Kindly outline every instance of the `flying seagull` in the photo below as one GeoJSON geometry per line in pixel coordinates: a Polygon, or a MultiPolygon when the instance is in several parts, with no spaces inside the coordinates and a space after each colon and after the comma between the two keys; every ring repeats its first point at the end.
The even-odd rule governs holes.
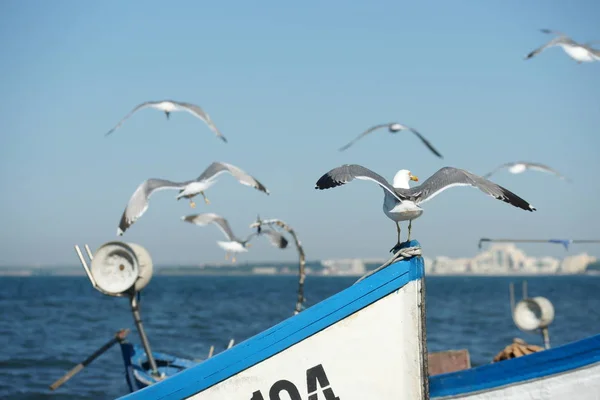
{"type": "Polygon", "coordinates": [[[508,168],[508,171],[513,174],[518,174],[523,172],[529,169],[549,173],[553,174],[562,179],[570,182],[571,180],[550,167],[546,165],[538,163],[519,161],[521,162],[512,162],[503,164],[497,167],[493,170],[482,177],[488,178],[497,171],[504,168],[508,168]]]}
{"type": "Polygon", "coordinates": [[[283,249],[287,248],[289,241],[281,234],[271,229],[262,228],[259,233],[257,230],[256,234],[257,236],[266,235],[269,241],[273,246],[278,248],[283,249]]]}
{"type": "Polygon", "coordinates": [[[117,235],[121,236],[131,225],[145,213],[149,205],[149,198],[156,191],[167,189],[178,189],[179,193],[176,197],[177,200],[184,198],[189,199],[191,207],[195,209],[196,205],[192,198],[201,193],[207,205],[209,203],[204,191],[216,183],[217,177],[223,173],[227,172],[233,175],[241,184],[252,187],[269,195],[270,193],[266,187],[256,179],[237,167],[230,164],[219,162],[212,162],[207,168],[196,180],[177,182],[161,179],[151,178],[140,184],[131,197],[124,211],[117,231],[117,235]]]}
{"type": "Polygon", "coordinates": [[[137,111],[148,107],[160,110],[164,112],[168,120],[171,112],[178,111],[186,111],[205,122],[208,126],[216,135],[218,137],[225,142],[227,142],[227,140],[220,132],[212,121],[209,115],[200,107],[194,104],[184,102],[180,102],[172,100],[162,100],[158,101],[148,101],[138,105],[124,117],[109,131],[104,136],[108,136],[117,129],[130,117],[137,111]]]}
{"type": "Polygon", "coordinates": [[[443,158],[441,154],[433,147],[429,141],[422,136],[419,132],[414,129],[396,122],[392,122],[373,126],[367,130],[362,133],[350,142],[344,146],[339,149],[339,151],[344,151],[352,145],[357,141],[363,137],[378,129],[387,127],[390,133],[395,133],[404,130],[410,131],[416,135],[434,154],[440,158],[443,158]]]}
{"type": "Polygon", "coordinates": [[[560,46],[565,52],[569,56],[580,64],[583,62],[587,62],[600,61],[600,50],[595,49],[590,46],[592,42],[588,43],[582,44],[576,42],[566,35],[560,32],[547,29],[541,29],[542,33],[559,35],[545,44],[526,55],[525,60],[532,58],[546,49],[555,46],[560,46]]]}
{"type": "MultiPolygon", "coordinates": [[[[255,232],[251,234],[243,240],[236,237],[231,229],[227,220],[221,216],[214,213],[205,213],[203,214],[198,214],[181,217],[182,221],[202,226],[203,226],[213,223],[221,230],[228,240],[229,241],[217,241],[217,243],[222,249],[226,251],[226,260],[229,256],[229,253],[232,253],[232,262],[235,263],[235,253],[247,252],[251,244],[248,242],[253,238],[259,234],[255,232]]],[[[262,230],[261,234],[267,235],[271,243],[278,248],[285,248],[289,242],[280,234],[272,230],[266,230],[262,230]]]]}
{"type": "Polygon", "coordinates": [[[322,176],[316,183],[316,189],[327,189],[342,185],[356,179],[373,181],[382,187],[384,192],[383,210],[387,217],[395,222],[398,236],[397,245],[390,251],[396,251],[400,244],[400,227],[399,222],[409,220],[408,231],[408,241],[410,239],[412,220],[418,218],[424,211],[419,205],[424,202],[430,200],[443,191],[453,186],[472,186],[495,198],[527,211],[537,210],[529,203],[510,191],[488,180],[464,170],[451,167],[445,167],[440,169],[420,185],[412,188],[409,187],[409,180],[418,181],[418,178],[406,169],[399,170],[394,177],[392,184],[378,174],[360,165],[352,164],[347,164],[333,169],[322,176]]]}

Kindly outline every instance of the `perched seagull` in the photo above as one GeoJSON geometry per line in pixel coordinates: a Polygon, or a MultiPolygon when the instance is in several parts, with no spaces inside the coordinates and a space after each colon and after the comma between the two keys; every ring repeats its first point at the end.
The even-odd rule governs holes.
{"type": "Polygon", "coordinates": [[[413,132],[437,157],[443,158],[441,154],[432,146],[430,142],[423,137],[419,132],[414,129],[404,125],[398,123],[392,122],[394,123],[389,123],[377,125],[370,128],[362,133],[353,140],[344,146],[339,149],[339,151],[344,151],[352,145],[357,141],[363,137],[378,129],[387,127],[390,133],[395,133],[403,130],[407,130],[413,132]]]}
{"type": "Polygon", "coordinates": [[[574,41],[566,35],[560,32],[547,29],[542,29],[541,32],[548,34],[552,34],[559,35],[542,46],[530,52],[525,58],[525,60],[529,59],[540,53],[547,48],[555,46],[560,46],[565,52],[569,56],[580,64],[583,62],[587,62],[600,61],[600,50],[595,49],[590,46],[591,43],[581,44],[574,41]]]}
{"type": "Polygon", "coordinates": [[[378,184],[383,188],[384,194],[383,210],[387,217],[394,221],[396,225],[398,237],[397,245],[389,251],[394,251],[400,246],[400,227],[399,222],[409,220],[408,231],[408,241],[410,239],[412,220],[418,218],[424,211],[419,205],[424,202],[430,200],[443,191],[453,186],[472,186],[493,197],[525,210],[532,211],[536,210],[532,205],[508,190],[490,181],[464,170],[451,167],[445,167],[440,169],[420,185],[412,188],[409,187],[409,180],[418,181],[417,177],[411,174],[409,170],[402,169],[397,172],[391,185],[384,177],[360,165],[351,165],[347,164],[333,169],[322,176],[316,183],[316,189],[327,189],[342,185],[355,179],[370,180],[378,184]]]}
{"type": "Polygon", "coordinates": [[[184,198],[189,199],[192,209],[196,206],[192,199],[196,195],[201,194],[204,198],[206,204],[210,203],[203,191],[215,184],[219,175],[225,172],[231,173],[241,184],[252,187],[269,195],[270,193],[264,185],[254,178],[239,168],[230,164],[219,162],[214,162],[195,180],[180,182],[175,182],[167,180],[151,178],[140,184],[131,197],[124,211],[117,231],[117,235],[121,236],[131,225],[145,213],[149,205],[149,198],[156,191],[167,189],[178,189],[179,193],[176,197],[177,200],[184,198]]]}
{"type": "MultiPolygon", "coordinates": [[[[228,240],[229,241],[217,241],[217,244],[226,251],[225,259],[228,259],[230,253],[232,253],[232,262],[235,263],[235,253],[247,252],[251,245],[249,242],[252,238],[258,235],[256,232],[251,234],[244,240],[242,240],[236,237],[230,227],[226,219],[214,213],[205,213],[203,214],[198,214],[181,217],[182,221],[202,226],[203,226],[213,223],[222,231],[228,240]]],[[[261,234],[267,235],[271,243],[275,246],[281,248],[285,248],[289,242],[280,234],[271,230],[265,230],[263,229],[261,234]]]]}
{"type": "Polygon", "coordinates": [[[105,134],[106,137],[117,129],[130,117],[137,111],[148,107],[160,110],[164,112],[168,120],[171,112],[178,111],[186,111],[205,122],[208,126],[219,138],[225,142],[227,142],[227,140],[220,132],[214,124],[208,114],[202,110],[202,108],[196,105],[190,103],[173,101],[174,100],[163,100],[159,101],[150,101],[142,103],[137,106],[118,122],[118,124],[105,134]]]}
{"type": "Polygon", "coordinates": [[[488,178],[497,171],[503,168],[508,168],[508,171],[513,174],[518,174],[523,172],[529,169],[549,173],[553,174],[562,179],[570,182],[571,180],[561,174],[555,170],[543,164],[538,163],[526,162],[511,162],[500,165],[490,172],[483,176],[484,178],[488,178]]]}

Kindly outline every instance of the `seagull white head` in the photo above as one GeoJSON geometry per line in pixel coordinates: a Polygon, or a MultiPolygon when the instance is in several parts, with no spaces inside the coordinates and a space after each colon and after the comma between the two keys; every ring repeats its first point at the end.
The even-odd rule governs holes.
{"type": "Polygon", "coordinates": [[[514,165],[509,168],[509,172],[514,174],[518,174],[524,172],[527,168],[525,164],[519,164],[519,163],[514,165]]]}
{"type": "Polygon", "coordinates": [[[418,181],[418,177],[414,176],[409,170],[403,169],[398,171],[395,175],[393,179],[393,187],[403,189],[409,189],[409,182],[410,180],[414,181],[418,181]]]}
{"type": "Polygon", "coordinates": [[[403,129],[404,128],[401,124],[397,123],[393,123],[389,125],[389,131],[393,133],[397,132],[403,129]]]}

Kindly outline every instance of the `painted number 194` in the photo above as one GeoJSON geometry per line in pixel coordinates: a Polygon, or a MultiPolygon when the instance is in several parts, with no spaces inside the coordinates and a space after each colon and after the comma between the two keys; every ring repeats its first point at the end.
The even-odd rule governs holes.
{"type": "MultiPolygon", "coordinates": [[[[318,387],[320,387],[325,400],[341,400],[335,395],[324,370],[322,363],[306,370],[306,381],[307,391],[309,395],[307,400],[321,400],[318,396],[318,387]]],[[[295,384],[287,380],[279,380],[272,385],[269,391],[269,400],[282,400],[281,395],[286,392],[290,400],[303,400],[295,384]]],[[[266,400],[259,389],[253,393],[250,400],[266,400]]]]}

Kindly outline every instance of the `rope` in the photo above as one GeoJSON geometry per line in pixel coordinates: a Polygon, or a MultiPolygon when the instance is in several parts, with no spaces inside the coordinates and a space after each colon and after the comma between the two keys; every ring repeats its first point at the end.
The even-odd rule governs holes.
{"type": "Polygon", "coordinates": [[[421,247],[410,247],[401,249],[394,254],[391,258],[379,267],[367,273],[357,280],[355,284],[361,281],[375,273],[385,268],[395,262],[409,259],[415,256],[421,256],[422,252],[421,247]]]}

